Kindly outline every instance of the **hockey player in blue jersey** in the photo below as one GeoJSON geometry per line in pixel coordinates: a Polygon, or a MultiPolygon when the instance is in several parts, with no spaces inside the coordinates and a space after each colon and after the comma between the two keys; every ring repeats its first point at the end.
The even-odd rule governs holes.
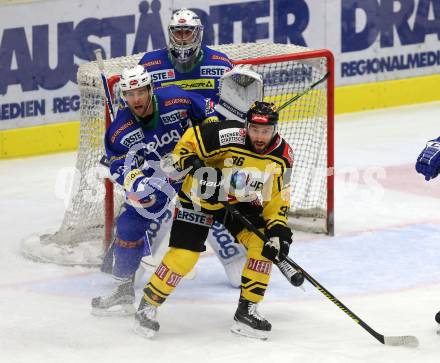
{"type": "MultiPolygon", "coordinates": [[[[185,90],[197,92],[217,103],[219,99],[219,90],[220,78],[234,66],[225,54],[202,45],[203,33],[203,26],[198,16],[193,11],[183,8],[174,12],[168,27],[169,43],[167,48],[152,51],[145,54],[139,63],[145,67],[151,75],[155,88],[175,84],[185,90]]],[[[241,274],[246,255],[244,248],[238,244],[234,243],[234,239],[222,224],[217,221],[210,232],[207,241],[224,267],[228,279],[232,286],[239,287],[241,282],[241,274]]],[[[171,218],[155,226],[155,237],[159,242],[171,225],[171,218]]],[[[153,254],[159,245],[158,243],[153,246],[153,254]]]]}
{"type": "Polygon", "coordinates": [[[175,85],[153,91],[151,75],[139,65],[133,68],[124,70],[121,75],[120,86],[127,107],[119,111],[115,120],[110,126],[105,135],[105,145],[107,156],[110,162],[110,172],[113,180],[124,188],[126,199],[123,212],[119,216],[116,222],[116,232],[114,244],[114,262],[112,274],[116,282],[116,290],[109,295],[92,298],[92,313],[99,316],[112,315],[126,315],[135,313],[133,304],[135,299],[134,286],[134,276],[142,257],[150,254],[150,237],[147,232],[152,230],[151,224],[172,216],[168,214],[168,205],[180,186],[178,182],[171,181],[168,175],[161,171],[159,163],[164,161],[188,126],[204,122],[218,121],[213,102],[199,94],[184,91],[175,85]]]}
{"type": "Polygon", "coordinates": [[[233,67],[232,63],[225,54],[210,48],[202,44],[203,32],[203,27],[199,18],[195,13],[187,9],[183,8],[173,13],[168,28],[169,42],[168,47],[146,53],[141,59],[139,63],[145,67],[151,75],[155,88],[171,84],[175,84],[188,91],[195,91],[206,97],[218,102],[218,94],[219,80],[221,76],[233,67]]]}
{"type": "MultiPolygon", "coordinates": [[[[436,178],[440,172],[440,137],[436,138],[438,139],[429,140],[424,148],[418,157],[415,167],[417,172],[424,175],[426,181],[436,178]]],[[[435,319],[438,324],[440,324],[440,311],[435,315],[435,319]]],[[[440,334],[440,327],[437,333],[440,334]]]]}

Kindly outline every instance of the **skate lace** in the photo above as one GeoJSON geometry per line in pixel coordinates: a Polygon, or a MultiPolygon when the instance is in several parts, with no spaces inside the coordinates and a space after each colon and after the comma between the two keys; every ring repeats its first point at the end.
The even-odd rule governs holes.
{"type": "Polygon", "coordinates": [[[126,295],[129,295],[129,287],[130,289],[129,283],[125,283],[119,284],[113,292],[106,296],[101,297],[102,301],[104,304],[108,304],[113,302],[126,295]]]}
{"type": "Polygon", "coordinates": [[[262,315],[261,316],[257,310],[257,304],[249,304],[248,309],[248,314],[252,316],[261,321],[265,320],[265,319],[262,315]]]}
{"type": "Polygon", "coordinates": [[[119,298],[121,294],[116,290],[107,296],[103,296],[102,298],[102,302],[105,304],[110,303],[114,301],[118,298],[119,298]]]}

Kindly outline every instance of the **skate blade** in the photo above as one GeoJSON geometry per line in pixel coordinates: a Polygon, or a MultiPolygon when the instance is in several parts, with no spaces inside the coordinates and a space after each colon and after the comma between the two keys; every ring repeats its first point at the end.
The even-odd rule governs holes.
{"type": "Polygon", "coordinates": [[[131,316],[135,314],[136,310],[133,304],[125,304],[121,305],[117,305],[112,307],[108,309],[92,308],[91,314],[98,317],[118,317],[131,316]]]}
{"type": "Polygon", "coordinates": [[[154,330],[147,328],[141,326],[138,321],[135,321],[134,328],[133,326],[133,331],[138,335],[148,339],[152,339],[155,335],[157,332],[154,330]]]}
{"type": "Polygon", "coordinates": [[[231,332],[235,334],[251,338],[263,340],[267,340],[269,335],[269,331],[263,331],[251,328],[245,324],[241,323],[242,322],[235,321],[232,327],[231,328],[231,332]]]}

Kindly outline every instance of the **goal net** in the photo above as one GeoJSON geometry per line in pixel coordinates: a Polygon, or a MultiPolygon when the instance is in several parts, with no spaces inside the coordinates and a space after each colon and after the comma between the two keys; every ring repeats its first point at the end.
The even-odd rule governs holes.
{"type": "MultiPolygon", "coordinates": [[[[227,54],[236,63],[253,64],[255,70],[263,75],[265,100],[280,105],[306,90],[330,72],[329,78],[280,111],[279,131],[292,147],[294,152],[294,164],[292,172],[292,198],[289,222],[294,229],[333,234],[333,93],[334,89],[333,72],[333,57],[328,50],[313,50],[295,45],[266,43],[248,43],[223,45],[211,47],[227,54]]],[[[96,61],[80,65],[78,73],[78,84],[81,98],[80,119],[80,137],[75,176],[72,186],[71,198],[59,229],[42,234],[36,234],[22,241],[22,251],[25,256],[36,260],[61,264],[99,265],[104,252],[112,235],[114,218],[118,213],[123,201],[123,191],[106,180],[108,169],[99,163],[104,153],[103,138],[109,119],[105,104],[105,95],[96,61]]],[[[130,56],[104,60],[105,73],[110,79],[110,87],[114,88],[114,75],[119,75],[124,68],[136,65],[144,53],[130,56]]]]}

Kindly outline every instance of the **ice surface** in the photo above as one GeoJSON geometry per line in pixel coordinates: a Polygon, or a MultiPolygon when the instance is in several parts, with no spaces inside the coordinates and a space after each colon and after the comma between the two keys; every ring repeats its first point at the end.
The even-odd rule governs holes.
{"type": "MultiPolygon", "coordinates": [[[[415,159],[427,140],[440,135],[440,103],[339,116],[336,125],[336,237],[296,233],[291,257],[374,329],[385,335],[416,335],[421,343],[417,349],[383,346],[309,284],[305,284],[306,292],[290,286],[278,271],[274,271],[272,281],[260,310],[273,324],[272,334],[267,342],[238,337],[229,332],[239,292],[228,286],[222,267],[212,254],[207,253],[200,259],[195,280],[183,280],[172,296],[159,310],[161,330],[154,340],[146,340],[132,333],[132,318],[100,319],[90,315],[90,298],[112,289],[111,280],[96,269],[57,266],[29,261],[20,255],[19,241],[33,233],[56,227],[62,220],[64,202],[59,197],[63,189],[61,177],[66,169],[74,165],[76,153],[69,153],[13,160],[0,161],[0,219],[1,223],[0,286],[0,362],[30,362],[34,363],[69,362],[253,362],[318,362],[438,362],[440,358],[440,336],[436,335],[435,314],[440,308],[440,177],[428,183],[414,169],[415,159]]],[[[142,282],[137,284],[137,298],[141,296],[142,282]]]]}

